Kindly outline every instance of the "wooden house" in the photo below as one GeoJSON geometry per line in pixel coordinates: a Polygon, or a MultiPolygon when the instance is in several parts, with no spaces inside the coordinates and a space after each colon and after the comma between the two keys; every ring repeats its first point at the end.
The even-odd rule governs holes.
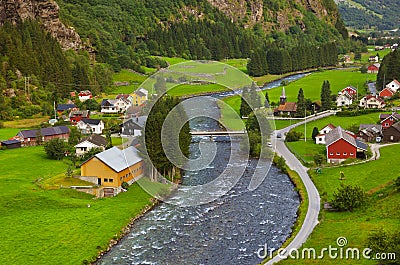
{"type": "Polygon", "coordinates": [[[144,164],[143,159],[139,156],[138,151],[135,147],[131,146],[123,150],[116,147],[106,150],[96,155],[82,164],[81,169],[81,179],[95,184],[104,187],[105,196],[113,196],[122,191],[121,183],[126,182],[131,184],[144,175],[144,164]]]}

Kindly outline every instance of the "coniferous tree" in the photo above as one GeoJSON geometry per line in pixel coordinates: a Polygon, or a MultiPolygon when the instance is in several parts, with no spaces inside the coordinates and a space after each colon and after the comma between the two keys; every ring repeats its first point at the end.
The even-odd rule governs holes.
{"type": "Polygon", "coordinates": [[[251,106],[249,105],[250,101],[250,95],[249,91],[247,87],[244,87],[242,92],[240,110],[240,116],[243,117],[248,117],[252,110],[251,106]]]}
{"type": "Polygon", "coordinates": [[[300,88],[298,93],[297,100],[297,116],[301,117],[305,117],[306,106],[305,102],[304,93],[302,88],[300,88]]]}
{"type": "Polygon", "coordinates": [[[328,110],[331,109],[332,101],[330,86],[330,84],[328,80],[324,80],[323,83],[321,91],[321,107],[322,111],[328,110]]]}
{"type": "Polygon", "coordinates": [[[269,98],[268,91],[265,91],[265,96],[264,107],[269,108],[270,106],[269,98]]]}

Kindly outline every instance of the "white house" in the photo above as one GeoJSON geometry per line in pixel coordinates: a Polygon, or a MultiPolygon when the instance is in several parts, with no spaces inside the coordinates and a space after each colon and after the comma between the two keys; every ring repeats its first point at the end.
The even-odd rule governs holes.
{"type": "Polygon", "coordinates": [[[377,108],[379,109],[385,107],[385,103],[383,99],[378,96],[370,95],[365,95],[360,101],[360,102],[359,106],[365,108],[377,108]]]}
{"type": "Polygon", "coordinates": [[[84,154],[90,150],[94,148],[99,148],[103,150],[104,151],[107,145],[107,142],[105,138],[99,135],[95,134],[94,134],[89,137],[82,140],[76,145],[75,144],[76,155],[79,156],[83,155],[84,154]]]}
{"type": "Polygon", "coordinates": [[[393,91],[396,92],[397,92],[400,87],[400,82],[395,79],[394,80],[390,82],[390,83],[385,86],[389,88],[393,91]]]}
{"type": "Polygon", "coordinates": [[[131,106],[131,102],[129,100],[122,97],[118,98],[120,99],[104,99],[101,103],[101,112],[104,113],[119,113],[124,112],[131,106]]]}
{"type": "Polygon", "coordinates": [[[337,127],[332,124],[328,124],[320,130],[318,135],[316,137],[316,144],[326,144],[325,138],[326,134],[327,134],[331,131],[337,127]]]}
{"type": "Polygon", "coordinates": [[[92,134],[90,133],[98,134],[102,134],[103,131],[105,126],[103,121],[99,119],[83,119],[77,123],[77,126],[80,131],[84,134],[92,134]]]}
{"type": "Polygon", "coordinates": [[[92,98],[92,93],[88,90],[83,90],[85,91],[80,91],[78,95],[79,100],[82,102],[92,98]]]}
{"type": "Polygon", "coordinates": [[[345,92],[339,95],[338,96],[336,100],[337,107],[350,106],[353,102],[353,97],[347,92],[345,92]]]}
{"type": "Polygon", "coordinates": [[[115,102],[118,100],[112,99],[103,99],[103,101],[101,103],[101,112],[104,113],[118,113],[119,111],[117,106],[115,106],[115,102]]]}

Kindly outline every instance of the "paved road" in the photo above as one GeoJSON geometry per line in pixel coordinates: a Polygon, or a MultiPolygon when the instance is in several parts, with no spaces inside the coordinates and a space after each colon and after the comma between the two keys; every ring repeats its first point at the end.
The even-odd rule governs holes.
{"type": "Polygon", "coordinates": [[[372,83],[368,83],[368,88],[370,92],[372,95],[376,95],[378,93],[376,87],[376,83],[374,82],[370,82],[372,83]]]}
{"type": "MultiPolygon", "coordinates": [[[[302,180],[306,188],[308,194],[309,202],[308,208],[304,222],[299,232],[296,236],[286,248],[286,256],[291,249],[299,249],[302,245],[307,239],[312,232],[314,228],[318,223],[318,217],[320,209],[320,197],[317,189],[307,173],[308,168],[304,167],[301,163],[289,150],[286,146],[284,142],[284,137],[276,139],[276,152],[281,156],[285,158],[287,164],[290,168],[298,173],[302,180]]],[[[302,122],[295,124],[275,132],[275,137],[277,133],[281,133],[283,137],[287,131],[295,127],[304,124],[304,120],[302,122]]],[[[277,255],[272,259],[265,264],[273,264],[279,262],[285,256],[282,252],[283,256],[277,255]]],[[[328,116],[334,114],[333,112],[317,116],[307,119],[307,122],[328,116]]]]}

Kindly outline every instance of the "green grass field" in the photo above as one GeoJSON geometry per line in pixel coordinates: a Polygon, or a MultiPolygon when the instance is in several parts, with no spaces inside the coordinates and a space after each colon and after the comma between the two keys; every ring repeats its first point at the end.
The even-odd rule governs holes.
{"type": "Polygon", "coordinates": [[[0,131],[0,140],[6,140],[16,135],[20,130],[21,129],[13,128],[1,128],[0,131]]]}
{"type": "Polygon", "coordinates": [[[64,172],[68,166],[67,161],[57,161],[47,159],[42,147],[30,147],[11,150],[0,151],[0,167],[2,171],[0,178],[0,222],[2,226],[0,246],[0,264],[80,264],[85,260],[92,260],[100,250],[105,249],[111,239],[118,235],[123,227],[134,217],[140,213],[145,206],[150,204],[150,196],[135,184],[130,187],[129,191],[112,198],[94,200],[92,196],[69,189],[45,190],[33,183],[38,179],[47,179],[64,172]],[[90,204],[90,209],[86,206],[90,204]]]}
{"type": "Polygon", "coordinates": [[[4,124],[4,128],[16,128],[23,129],[36,127],[40,125],[41,123],[45,123],[48,122],[49,118],[49,116],[38,116],[38,117],[27,119],[21,119],[10,121],[5,121],[4,124]]]}
{"type": "Polygon", "coordinates": [[[289,147],[292,152],[298,157],[299,157],[304,161],[308,163],[313,163],[315,154],[324,154],[326,149],[325,145],[319,145],[315,144],[313,140],[307,140],[306,142],[302,140],[294,142],[288,142],[286,143],[289,147]]]}
{"type": "Polygon", "coordinates": [[[168,94],[172,96],[176,96],[179,97],[189,95],[195,95],[213,92],[220,92],[230,90],[225,87],[221,85],[217,84],[206,84],[202,85],[186,84],[183,84],[176,86],[168,90],[168,94]]]}
{"type": "MultiPolygon", "coordinates": [[[[328,117],[316,120],[317,121],[307,122],[306,127],[307,139],[312,139],[312,131],[315,126],[320,130],[321,129],[330,123],[336,126],[340,126],[345,129],[349,128],[352,125],[356,124],[359,126],[361,123],[366,124],[376,124],[379,120],[379,112],[373,113],[357,116],[351,117],[341,117],[333,115],[328,117]]],[[[295,131],[304,133],[304,126],[306,125],[302,125],[295,128],[295,131]]]]}
{"type": "MultiPolygon", "coordinates": [[[[287,101],[297,101],[297,96],[299,88],[303,88],[305,98],[309,98],[313,101],[317,101],[320,100],[320,95],[322,84],[324,80],[329,80],[332,93],[335,94],[347,86],[351,85],[359,88],[360,93],[363,94],[364,88],[364,83],[368,80],[376,80],[376,74],[364,74],[351,70],[328,70],[330,71],[316,72],[312,73],[305,77],[296,81],[290,83],[289,85],[285,86],[285,90],[287,98],[287,101]]],[[[267,90],[271,102],[277,103],[282,92],[282,86],[267,90]]],[[[235,96],[224,99],[224,100],[235,109],[239,111],[240,103],[240,96],[235,96]]]]}
{"type": "Polygon", "coordinates": [[[113,146],[117,146],[121,145],[129,140],[127,138],[117,137],[111,137],[111,139],[113,146]]]}
{"type": "Polygon", "coordinates": [[[131,84],[127,86],[120,86],[111,88],[109,92],[111,94],[121,94],[119,93],[127,94],[131,93],[137,89],[143,81],[145,81],[148,77],[148,76],[125,69],[124,69],[119,72],[114,74],[113,75],[113,82],[128,82],[131,84]]]}
{"type": "MultiPolygon", "coordinates": [[[[339,187],[340,183],[360,185],[366,191],[375,191],[370,198],[368,205],[363,208],[357,209],[353,212],[330,212],[322,211],[320,215],[320,223],[316,228],[304,245],[305,248],[315,248],[318,256],[323,247],[337,247],[336,239],[341,236],[347,238],[348,244],[346,247],[350,248],[359,247],[361,250],[367,247],[367,239],[369,234],[376,229],[383,228],[390,230],[396,230],[400,225],[400,212],[398,208],[398,203],[400,199],[400,192],[395,192],[392,186],[384,188],[384,184],[389,183],[399,176],[399,172],[398,167],[388,167],[388,165],[393,165],[397,164],[397,155],[400,151],[400,144],[388,147],[381,148],[381,159],[363,164],[337,168],[324,168],[321,174],[311,173],[313,180],[321,194],[323,192],[327,192],[328,198],[332,198],[333,192],[339,187]],[[341,181],[339,179],[340,171],[344,172],[346,179],[341,181]]],[[[301,260],[301,264],[376,264],[376,261],[363,259],[359,260],[333,259],[326,258],[322,260],[301,260]]],[[[281,263],[284,264],[299,264],[300,260],[288,260],[281,263]]]]}

